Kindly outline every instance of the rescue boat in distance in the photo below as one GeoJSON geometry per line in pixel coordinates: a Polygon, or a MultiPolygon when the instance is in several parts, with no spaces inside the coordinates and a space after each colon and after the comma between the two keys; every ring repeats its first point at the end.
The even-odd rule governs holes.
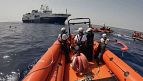
{"type": "MultiPolygon", "coordinates": [[[[60,43],[57,39],[53,44],[41,58],[33,67],[29,72],[23,79],[22,81],[143,81],[143,77],[141,76],[134,70],[123,61],[119,58],[113,53],[109,50],[107,49],[104,53],[102,57],[104,63],[103,63],[99,65],[97,63],[94,59],[91,61],[89,63],[84,55],[81,52],[79,56],[75,56],[73,51],[71,49],[70,54],[71,59],[73,56],[73,59],[71,63],[65,63],[65,59],[66,59],[62,50],[61,49],[60,43]]],[[[71,34],[70,33],[70,26],[71,24],[88,23],[90,28],[90,20],[89,18],[76,18],[74,19],[70,19],[68,23],[69,25],[69,36],[70,34],[68,41],[69,39],[70,45],[71,43],[72,45],[74,36],[71,34]],[[70,23],[70,21],[74,20],[78,20],[76,19],[87,19],[89,20],[88,22],[70,23]]],[[[98,53],[98,49],[99,43],[95,41],[94,40],[93,48],[94,48],[93,52],[93,56],[96,56],[98,53]]]]}
{"type": "Polygon", "coordinates": [[[105,23],[104,26],[103,26],[100,28],[96,28],[92,31],[96,32],[109,33],[113,33],[113,30],[109,27],[105,26],[105,23]]]}

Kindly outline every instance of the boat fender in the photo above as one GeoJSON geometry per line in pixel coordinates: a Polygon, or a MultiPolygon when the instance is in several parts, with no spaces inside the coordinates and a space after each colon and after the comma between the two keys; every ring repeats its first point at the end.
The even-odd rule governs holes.
{"type": "Polygon", "coordinates": [[[76,56],[73,57],[73,61],[72,61],[71,65],[74,71],[78,72],[82,72],[82,73],[86,71],[88,68],[88,63],[87,58],[83,55],[85,54],[80,53],[80,55],[76,56]]]}
{"type": "Polygon", "coordinates": [[[88,61],[84,54],[80,53],[82,54],[80,54],[82,63],[83,64],[84,72],[88,69],[89,63],[88,65],[88,61]]]}
{"type": "Polygon", "coordinates": [[[71,64],[73,70],[76,71],[78,70],[78,61],[76,60],[78,60],[76,55],[75,57],[74,55],[73,60],[71,64]]]}
{"type": "Polygon", "coordinates": [[[83,72],[83,65],[81,60],[81,56],[77,56],[78,62],[78,67],[79,65],[78,70],[78,72],[83,72]]]}
{"type": "Polygon", "coordinates": [[[123,43],[124,42],[119,41],[116,43],[122,46],[123,47],[119,49],[122,51],[123,51],[123,52],[128,50],[128,46],[123,43]]]}

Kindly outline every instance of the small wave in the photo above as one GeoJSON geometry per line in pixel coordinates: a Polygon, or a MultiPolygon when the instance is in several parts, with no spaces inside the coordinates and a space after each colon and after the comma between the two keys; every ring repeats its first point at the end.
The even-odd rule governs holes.
{"type": "Polygon", "coordinates": [[[2,57],[4,58],[2,59],[7,59],[11,56],[6,55],[2,57]]]}
{"type": "Polygon", "coordinates": [[[5,75],[2,73],[0,73],[0,81],[18,81],[19,75],[19,73],[14,72],[10,72],[12,73],[8,75],[9,74],[5,75]]]}
{"type": "Polygon", "coordinates": [[[113,36],[121,37],[123,35],[116,33],[112,35],[115,35],[113,36]]]}

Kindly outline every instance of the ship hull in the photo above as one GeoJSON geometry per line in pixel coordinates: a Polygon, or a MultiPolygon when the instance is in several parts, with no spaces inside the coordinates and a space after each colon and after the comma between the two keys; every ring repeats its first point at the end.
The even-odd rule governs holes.
{"type": "Polygon", "coordinates": [[[40,19],[28,20],[22,20],[24,24],[25,23],[44,23],[57,24],[65,24],[65,19],[66,21],[67,17],[41,17],[40,19]]]}

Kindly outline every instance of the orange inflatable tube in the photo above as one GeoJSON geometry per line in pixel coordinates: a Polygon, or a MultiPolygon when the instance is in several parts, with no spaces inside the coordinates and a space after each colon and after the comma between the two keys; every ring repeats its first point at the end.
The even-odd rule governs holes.
{"type": "Polygon", "coordinates": [[[52,70],[52,73],[48,75],[50,76],[47,77],[47,81],[63,81],[64,72],[65,62],[65,58],[64,54],[60,54],[59,59],[58,57],[58,61],[55,65],[52,70]]]}
{"type": "Polygon", "coordinates": [[[64,73],[65,65],[65,57],[63,53],[62,56],[60,64],[58,64],[59,68],[58,67],[57,79],[54,81],[63,81],[64,77],[64,73]]]}
{"type": "Polygon", "coordinates": [[[51,74],[51,69],[52,71],[53,66],[55,66],[55,62],[56,63],[58,58],[61,53],[60,47],[60,43],[57,41],[55,41],[55,42],[48,50],[41,58],[33,67],[30,71],[24,78],[22,81],[47,81],[47,77],[51,74]]]}
{"type": "Polygon", "coordinates": [[[103,54],[103,59],[106,64],[110,70],[114,73],[119,80],[120,81],[143,81],[143,78],[137,73],[135,72],[137,71],[135,71],[129,66],[119,58],[113,54],[113,53],[108,50],[104,52],[106,53],[103,54]]]}
{"type": "Polygon", "coordinates": [[[59,58],[58,58],[56,63],[54,64],[53,65],[53,66],[50,73],[48,74],[47,79],[46,81],[56,81],[57,79],[58,67],[59,69],[58,65],[59,67],[58,63],[60,63],[61,57],[63,55],[59,55],[59,58]]]}
{"type": "Polygon", "coordinates": [[[128,50],[128,46],[126,46],[123,42],[119,41],[116,43],[124,47],[120,48],[121,51],[127,51],[128,50]]]}

